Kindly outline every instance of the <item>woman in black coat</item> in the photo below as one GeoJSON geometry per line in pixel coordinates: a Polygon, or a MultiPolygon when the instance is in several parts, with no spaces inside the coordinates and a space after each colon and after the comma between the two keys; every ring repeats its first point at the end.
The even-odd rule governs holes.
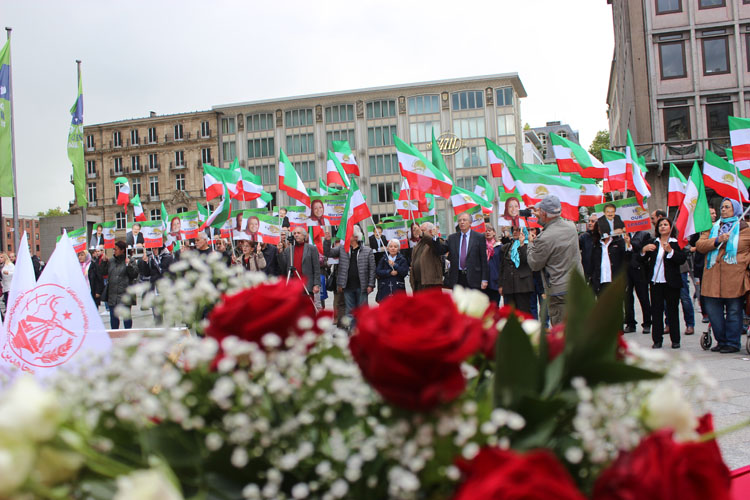
{"type": "Polygon", "coordinates": [[[503,305],[512,305],[520,311],[531,313],[531,297],[535,290],[532,272],[527,262],[527,247],[526,243],[527,233],[525,229],[513,225],[511,239],[503,244],[501,251],[499,274],[499,292],[503,297],[503,305]]]}
{"type": "Polygon", "coordinates": [[[622,236],[609,236],[603,239],[601,237],[601,228],[598,224],[594,226],[592,236],[593,246],[591,252],[591,284],[594,290],[597,295],[601,294],[604,290],[615,278],[622,268],[625,258],[625,244],[622,236]],[[605,247],[607,251],[606,257],[604,251],[605,247]]]}
{"type": "Polygon", "coordinates": [[[405,257],[399,252],[400,248],[400,243],[398,239],[393,239],[388,242],[385,256],[381,259],[376,268],[376,273],[378,285],[376,300],[379,303],[385,298],[397,292],[406,290],[405,279],[409,271],[409,265],[405,257]]]}
{"type": "Polygon", "coordinates": [[[653,348],[661,348],[664,331],[664,307],[665,301],[669,320],[670,335],[673,349],[680,348],[680,331],[679,312],[680,290],[682,286],[680,267],[686,260],[686,254],[679,246],[677,241],[673,236],[673,224],[668,218],[660,218],[656,224],[658,237],[653,242],[643,246],[640,257],[645,264],[647,276],[650,282],[651,298],[653,348]]]}

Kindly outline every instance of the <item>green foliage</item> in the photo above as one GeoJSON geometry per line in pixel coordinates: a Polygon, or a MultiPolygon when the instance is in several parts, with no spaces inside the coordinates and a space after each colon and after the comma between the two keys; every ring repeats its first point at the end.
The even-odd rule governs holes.
{"type": "Polygon", "coordinates": [[[39,211],[36,215],[40,217],[55,217],[60,216],[69,215],[69,212],[62,210],[59,206],[54,208],[49,209],[45,212],[39,211]]]}
{"type": "Polygon", "coordinates": [[[601,149],[610,149],[610,136],[608,130],[601,130],[597,132],[597,133],[588,150],[591,154],[601,161],[602,160],[601,149]]]}

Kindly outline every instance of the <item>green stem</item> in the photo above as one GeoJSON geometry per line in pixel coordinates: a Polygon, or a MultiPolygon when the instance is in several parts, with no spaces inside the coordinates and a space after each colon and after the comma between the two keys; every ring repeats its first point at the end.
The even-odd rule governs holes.
{"type": "Polygon", "coordinates": [[[745,427],[750,426],[750,419],[745,420],[731,426],[704,434],[699,437],[699,442],[704,442],[712,440],[741,429],[745,427]]]}

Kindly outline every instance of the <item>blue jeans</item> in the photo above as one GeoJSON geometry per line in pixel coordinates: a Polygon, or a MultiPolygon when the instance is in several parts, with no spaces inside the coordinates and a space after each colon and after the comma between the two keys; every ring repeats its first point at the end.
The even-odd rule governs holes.
{"type": "Polygon", "coordinates": [[[704,297],[706,309],[714,336],[719,346],[730,346],[739,349],[741,333],[743,326],[743,311],[744,301],[743,297],[731,298],[726,298],[704,297]]]}
{"type": "Polygon", "coordinates": [[[695,326],[694,312],[694,308],[690,294],[690,291],[688,279],[688,272],[681,273],[683,285],[680,291],[680,300],[682,305],[684,318],[686,326],[693,327],[695,326]]]}
{"type": "MultiPolygon", "coordinates": [[[[120,318],[115,315],[115,307],[111,307],[109,310],[110,318],[110,323],[111,329],[119,329],[120,323],[120,318]]],[[[128,329],[132,328],[132,319],[124,319],[123,322],[124,329],[128,329]]]]}
{"type": "Polygon", "coordinates": [[[345,305],[345,314],[352,320],[352,311],[361,305],[366,305],[368,302],[366,289],[345,289],[343,290],[345,305]]]}

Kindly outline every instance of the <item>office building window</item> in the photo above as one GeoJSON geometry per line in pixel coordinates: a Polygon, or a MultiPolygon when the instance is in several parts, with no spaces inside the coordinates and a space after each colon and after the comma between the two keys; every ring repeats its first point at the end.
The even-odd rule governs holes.
{"type": "MultiPolygon", "coordinates": [[[[746,56],[747,64],[746,71],[750,71],[750,34],[745,35],[746,45],[746,56]]],[[[748,0],[748,3],[750,3],[750,0],[748,0]]]]}
{"type": "Polygon", "coordinates": [[[399,168],[398,159],[396,154],[383,154],[379,155],[369,155],[369,165],[370,175],[391,174],[399,173],[399,168]]]}
{"type": "Polygon", "coordinates": [[[183,213],[188,211],[188,208],[184,206],[181,206],[177,208],[176,211],[177,214],[183,213]]]}
{"type": "Polygon", "coordinates": [[[462,188],[473,192],[478,182],[479,176],[471,176],[469,177],[458,177],[455,184],[462,188]]]}
{"type": "Polygon", "coordinates": [[[397,194],[400,188],[400,183],[396,182],[387,182],[385,183],[371,184],[371,198],[368,200],[370,204],[375,203],[384,203],[393,201],[393,196],[394,190],[397,194]]]}
{"type": "Polygon", "coordinates": [[[433,121],[410,123],[410,140],[412,143],[431,142],[433,131],[436,138],[440,136],[441,133],[439,120],[433,121]]]}
{"type": "Polygon", "coordinates": [[[134,172],[139,172],[140,170],[140,165],[139,156],[131,156],[131,171],[134,172]]]}
{"type": "Polygon", "coordinates": [[[114,147],[122,147],[122,140],[121,133],[122,132],[117,131],[113,132],[113,143],[114,147]]]}
{"type": "Polygon", "coordinates": [[[504,87],[497,89],[496,94],[496,106],[513,106],[513,87],[504,87]]]}
{"type": "Polygon", "coordinates": [[[114,159],[114,173],[117,174],[122,174],[123,172],[123,168],[122,159],[121,157],[117,157],[115,158],[114,159]]]}
{"type": "Polygon", "coordinates": [[[115,215],[116,229],[125,229],[126,227],[126,220],[125,213],[123,212],[116,212],[115,215]]]}
{"type": "Polygon", "coordinates": [[[86,162],[87,166],[87,171],[88,175],[93,176],[97,175],[96,174],[96,162],[91,160],[90,160],[86,162]]]}
{"type": "Polygon", "coordinates": [[[482,91],[465,91],[463,92],[457,92],[452,94],[452,110],[458,110],[475,109],[484,107],[484,96],[482,91]]]}
{"type": "Polygon", "coordinates": [[[314,124],[313,114],[313,110],[311,109],[300,109],[296,110],[286,111],[285,116],[285,122],[287,128],[292,127],[305,126],[314,124]]]}
{"type": "Polygon", "coordinates": [[[94,149],[95,147],[94,136],[92,135],[87,135],[87,148],[90,149],[94,149]]]}
{"type": "Polygon", "coordinates": [[[325,123],[336,123],[354,121],[354,109],[353,105],[336,105],[336,106],[325,107],[325,123]]]}
{"type": "Polygon", "coordinates": [[[724,37],[714,37],[701,39],[703,63],[703,74],[708,75],[729,73],[729,58],[728,39],[725,35],[724,37]]]}
{"type": "Polygon", "coordinates": [[[209,121],[201,121],[201,137],[205,138],[206,137],[210,137],[210,126],[209,121]]]}
{"type": "Polygon", "coordinates": [[[368,127],[368,147],[387,146],[393,144],[393,135],[396,134],[397,128],[396,125],[389,126],[368,127]]]}
{"type": "Polygon", "coordinates": [[[150,176],[149,178],[150,190],[150,195],[153,197],[158,197],[159,193],[159,180],[158,176],[150,176]]]}
{"type": "Polygon", "coordinates": [[[314,134],[310,133],[311,134],[301,134],[287,135],[286,140],[287,154],[293,154],[314,153],[314,134]]]}
{"type": "Polygon", "coordinates": [[[367,103],[366,108],[366,116],[368,119],[372,119],[392,117],[396,117],[396,105],[395,100],[383,100],[381,101],[376,101],[367,103]]]}
{"type": "Polygon", "coordinates": [[[479,117],[458,119],[453,120],[453,133],[456,134],[459,138],[464,139],[478,137],[485,137],[485,121],[483,116],[479,117]]]}
{"type": "Polygon", "coordinates": [[[440,104],[438,95],[426,95],[422,96],[409,97],[408,101],[408,111],[410,115],[414,115],[434,113],[440,113],[440,104]]]}
{"type": "Polygon", "coordinates": [[[225,134],[234,134],[235,132],[235,119],[233,118],[223,118],[221,123],[222,125],[222,133],[225,134]]]}
{"type": "Polygon", "coordinates": [[[174,155],[175,161],[175,166],[183,166],[185,165],[184,160],[184,151],[175,151],[175,157],[174,155]]]}
{"type": "Polygon", "coordinates": [[[277,183],[278,180],[276,176],[276,169],[275,165],[265,165],[261,166],[257,166],[247,168],[255,175],[261,177],[261,181],[264,185],[277,183]]]}
{"type": "Polygon", "coordinates": [[[88,187],[87,191],[88,195],[88,202],[91,203],[95,203],[97,198],[97,187],[96,183],[88,183],[88,187]]]}
{"type": "Polygon", "coordinates": [[[160,220],[161,218],[161,214],[160,209],[151,209],[150,212],[150,220],[153,221],[160,220]]]}
{"type": "Polygon", "coordinates": [[[231,141],[227,142],[223,142],[223,161],[230,162],[234,161],[236,157],[236,145],[235,141],[231,141]]]}
{"type": "Polygon", "coordinates": [[[311,181],[316,179],[315,162],[313,161],[299,161],[294,164],[295,169],[303,181],[311,181]]]}
{"type": "Polygon", "coordinates": [[[715,138],[720,137],[727,138],[729,135],[728,120],[728,116],[733,115],[733,104],[730,102],[723,102],[725,103],[706,104],[707,124],[707,130],[708,138],[715,138]]]}
{"type": "Polygon", "coordinates": [[[255,158],[273,156],[275,155],[274,142],[273,136],[268,138],[252,139],[248,139],[247,152],[248,158],[255,158]]]}
{"type": "Polygon", "coordinates": [[[158,168],[158,156],[156,153],[152,153],[148,155],[149,169],[152,170],[157,170],[158,168]]]}
{"type": "Polygon", "coordinates": [[[498,136],[515,135],[515,115],[509,114],[507,115],[498,115],[498,136]]]}
{"type": "Polygon", "coordinates": [[[684,41],[677,41],[679,42],[663,43],[659,44],[661,79],[681,78],[686,76],[684,41]]]}
{"type": "Polygon", "coordinates": [[[487,166],[487,154],[485,146],[470,146],[461,148],[455,156],[454,155],[456,168],[466,168],[487,166]]]}
{"type": "Polygon", "coordinates": [[[157,141],[157,136],[156,129],[155,127],[151,127],[149,128],[148,129],[148,143],[151,144],[155,144],[157,141]]]}
{"type": "Polygon", "coordinates": [[[708,9],[720,7],[724,7],[726,4],[725,0],[699,0],[699,9],[708,9]]]}
{"type": "Polygon", "coordinates": [[[178,173],[180,174],[176,174],[176,190],[181,191],[185,191],[185,174],[183,173],[178,173]]]}
{"type": "Polygon", "coordinates": [[[201,157],[202,163],[207,164],[213,164],[212,159],[211,148],[202,148],[201,151],[201,157]]]}
{"type": "Polygon", "coordinates": [[[131,180],[131,196],[141,195],[141,182],[140,178],[135,178],[131,180]]]}
{"type": "Polygon", "coordinates": [[[683,107],[669,107],[663,109],[663,115],[665,135],[665,141],[682,141],[691,139],[690,122],[690,118],[689,107],[685,106],[683,107]]]}
{"type": "Polygon", "coordinates": [[[251,115],[247,117],[247,131],[249,132],[271,130],[274,128],[274,124],[273,115],[268,113],[263,113],[259,114],[251,115]]]}
{"type": "Polygon", "coordinates": [[[181,124],[178,124],[174,125],[174,139],[177,140],[182,140],[183,138],[183,125],[181,124]]]}
{"type": "Polygon", "coordinates": [[[139,137],[138,130],[134,129],[130,131],[130,139],[131,145],[138,145],[139,143],[139,137]]]}
{"type": "Polygon", "coordinates": [[[661,14],[665,14],[678,12],[682,11],[682,0],[656,0],[656,11],[657,15],[661,14]]]}
{"type": "Polygon", "coordinates": [[[354,129],[348,129],[350,130],[330,131],[326,132],[327,143],[327,147],[329,150],[333,150],[332,141],[348,141],[349,145],[353,150],[355,147],[355,133],[354,129]]]}

